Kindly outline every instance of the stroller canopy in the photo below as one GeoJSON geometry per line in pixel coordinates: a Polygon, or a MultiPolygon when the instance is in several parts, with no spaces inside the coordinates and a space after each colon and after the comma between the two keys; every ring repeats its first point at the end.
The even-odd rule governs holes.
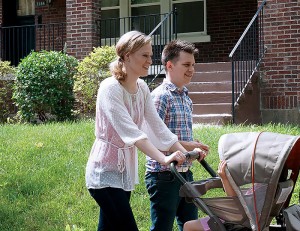
{"type": "Polygon", "coordinates": [[[299,170],[300,144],[300,137],[269,132],[245,132],[241,133],[232,133],[221,136],[218,147],[221,160],[225,160],[227,164],[226,174],[232,186],[235,191],[244,210],[249,219],[252,230],[262,230],[270,224],[273,214],[279,211],[290,196],[296,180],[290,180],[291,176],[297,179],[299,170]],[[296,157],[297,161],[293,161],[296,157]]]}

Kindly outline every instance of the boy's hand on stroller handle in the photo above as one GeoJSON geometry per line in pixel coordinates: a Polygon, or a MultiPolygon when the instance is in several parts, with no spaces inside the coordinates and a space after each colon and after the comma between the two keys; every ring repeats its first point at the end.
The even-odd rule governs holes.
{"type": "Polygon", "coordinates": [[[193,151],[187,152],[185,154],[187,159],[192,161],[197,159],[200,163],[212,177],[217,177],[217,175],[216,173],[204,159],[207,155],[209,153],[201,149],[197,148],[196,147],[193,151]]]}
{"type": "Polygon", "coordinates": [[[198,140],[196,140],[194,141],[198,143],[197,144],[196,148],[199,148],[204,151],[207,152],[209,151],[209,146],[205,144],[204,144],[198,140]]]}
{"type": "Polygon", "coordinates": [[[198,152],[198,158],[196,158],[200,163],[202,159],[203,160],[208,154],[208,151],[204,150],[200,148],[196,148],[192,151],[197,152],[198,152]]]}

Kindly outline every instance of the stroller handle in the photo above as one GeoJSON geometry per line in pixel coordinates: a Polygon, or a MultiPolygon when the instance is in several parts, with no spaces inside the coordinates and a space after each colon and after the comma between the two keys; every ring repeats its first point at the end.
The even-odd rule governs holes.
{"type": "Polygon", "coordinates": [[[200,155],[201,154],[197,151],[188,151],[190,152],[185,152],[184,155],[185,155],[187,159],[192,161],[198,159],[199,159],[200,155]]]}
{"type": "MultiPolygon", "coordinates": [[[[205,160],[206,159],[202,159],[200,162],[201,164],[209,174],[213,177],[218,177],[218,175],[216,173],[205,160]]],[[[193,161],[200,158],[200,153],[197,151],[188,151],[190,152],[185,152],[184,155],[185,155],[187,160],[193,161]]],[[[179,175],[175,166],[177,165],[177,161],[175,161],[170,164],[171,172],[180,178],[181,177],[180,173],[179,175]],[[177,175],[176,173],[177,171],[177,175]]],[[[182,183],[186,183],[184,182],[182,181],[182,183]]]]}
{"type": "MultiPolygon", "coordinates": [[[[195,197],[197,198],[193,198],[193,202],[194,202],[196,206],[206,213],[210,218],[208,223],[212,231],[226,231],[226,229],[219,219],[204,202],[201,198],[195,197]]],[[[198,191],[187,182],[180,173],[176,170],[177,161],[173,161],[170,165],[170,169],[171,171],[180,182],[184,185],[186,184],[189,190],[192,195],[198,195],[198,191]]],[[[216,173],[204,159],[203,158],[200,162],[201,164],[212,177],[216,177],[218,176],[216,173]]],[[[200,155],[201,154],[197,151],[192,151],[184,153],[184,154],[188,160],[194,160],[199,159],[200,155]]]]}

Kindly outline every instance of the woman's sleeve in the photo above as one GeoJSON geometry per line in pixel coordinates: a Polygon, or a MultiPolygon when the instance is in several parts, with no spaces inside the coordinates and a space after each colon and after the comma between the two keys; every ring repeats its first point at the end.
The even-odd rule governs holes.
{"type": "Polygon", "coordinates": [[[97,103],[101,110],[106,116],[108,120],[112,125],[124,143],[128,145],[132,145],[138,140],[147,138],[147,135],[141,130],[138,127],[134,122],[127,109],[124,102],[124,97],[122,89],[116,84],[110,84],[103,80],[103,84],[99,89],[98,94],[98,98],[97,103]]]}
{"type": "Polygon", "coordinates": [[[169,151],[169,150],[174,143],[178,141],[178,137],[170,131],[163,121],[159,116],[152,99],[150,93],[149,89],[146,85],[147,88],[144,88],[145,96],[145,116],[144,131],[147,132],[149,139],[159,150],[164,151],[169,151]]]}

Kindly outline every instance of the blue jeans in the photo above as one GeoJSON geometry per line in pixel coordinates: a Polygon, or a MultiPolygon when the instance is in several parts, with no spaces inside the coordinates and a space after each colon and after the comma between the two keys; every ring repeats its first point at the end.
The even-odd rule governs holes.
{"type": "MultiPolygon", "coordinates": [[[[169,170],[165,172],[160,172],[146,173],[145,180],[146,185],[150,198],[150,213],[152,222],[151,231],[172,231],[175,217],[176,217],[178,227],[180,231],[184,230],[183,229],[183,224],[187,221],[199,218],[198,217],[198,211],[196,206],[192,203],[186,203],[185,198],[179,197],[179,191],[181,184],[173,175],[169,170]]],[[[187,171],[186,173],[179,173],[188,181],[193,181],[193,175],[191,171],[187,171]]]]}
{"type": "Polygon", "coordinates": [[[89,189],[90,194],[98,204],[100,207],[100,213],[99,218],[98,231],[129,231],[127,230],[134,231],[138,231],[135,219],[129,202],[131,193],[123,190],[124,189],[113,188],[109,188],[97,189],[89,189]]]}

